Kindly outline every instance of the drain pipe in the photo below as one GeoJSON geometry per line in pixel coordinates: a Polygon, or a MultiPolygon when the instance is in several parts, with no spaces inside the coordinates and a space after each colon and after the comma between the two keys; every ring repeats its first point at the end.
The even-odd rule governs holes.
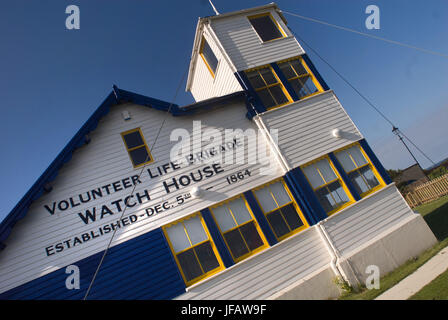
{"type": "Polygon", "coordinates": [[[357,282],[356,284],[349,280],[349,278],[346,274],[342,268],[338,267],[339,262],[340,258],[340,255],[338,251],[334,246],[327,233],[323,224],[321,223],[326,220],[323,220],[316,224],[319,234],[322,240],[325,244],[328,251],[332,259],[330,263],[331,268],[338,277],[346,282],[351,286],[358,285],[359,281],[356,276],[348,261],[347,262],[354,276],[354,278],[357,282]]]}

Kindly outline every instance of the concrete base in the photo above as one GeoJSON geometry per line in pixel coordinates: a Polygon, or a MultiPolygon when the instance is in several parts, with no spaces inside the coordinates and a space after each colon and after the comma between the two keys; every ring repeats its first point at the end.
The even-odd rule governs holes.
{"type": "Polygon", "coordinates": [[[378,266],[381,277],[392,271],[407,261],[417,256],[427,249],[435,245],[438,241],[422,217],[418,213],[411,216],[355,250],[348,253],[340,259],[339,264],[346,274],[351,274],[355,279],[349,279],[350,284],[355,287],[360,284],[364,285],[366,280],[370,273],[366,273],[366,268],[370,265],[378,266]]]}
{"type": "MultiPolygon", "coordinates": [[[[348,281],[351,286],[356,287],[361,284],[364,285],[367,278],[372,273],[366,273],[366,268],[371,265],[376,265],[379,269],[381,277],[392,271],[407,261],[417,256],[427,249],[435,245],[438,241],[420,214],[413,214],[401,222],[354,250],[346,254],[338,260],[337,265],[340,270],[349,278],[348,281]]],[[[304,278],[271,296],[269,299],[284,300],[320,300],[336,298],[343,292],[334,282],[336,275],[330,266],[304,278]]]]}
{"type": "Polygon", "coordinates": [[[342,292],[334,282],[336,275],[330,267],[328,267],[300,280],[286,288],[280,291],[267,299],[272,300],[319,300],[334,299],[338,297],[342,292]]]}

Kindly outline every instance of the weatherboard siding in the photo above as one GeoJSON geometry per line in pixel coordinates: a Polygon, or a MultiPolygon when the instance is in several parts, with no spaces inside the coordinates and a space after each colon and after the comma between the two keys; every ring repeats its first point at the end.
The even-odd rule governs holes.
{"type": "MultiPolygon", "coordinates": [[[[110,249],[107,254],[86,299],[88,300],[97,299],[170,299],[177,296],[185,291],[185,285],[179,273],[168,246],[160,229],[156,229],[110,249]]],[[[65,273],[65,267],[53,272],[0,294],[0,299],[29,300],[70,299],[83,300],[103,255],[104,250],[74,263],[79,268],[80,280],[80,289],[67,290],[65,283],[69,274],[65,273]]]]}
{"type": "Polygon", "coordinates": [[[343,211],[328,218],[323,224],[333,243],[341,255],[347,255],[353,250],[363,245],[400,222],[414,214],[405,201],[393,183],[380,190],[369,197],[360,201],[343,211]]]}
{"type": "Polygon", "coordinates": [[[212,278],[189,289],[176,299],[196,299],[233,300],[266,299],[281,290],[312,273],[328,266],[331,258],[315,227],[313,227],[291,237],[260,253],[253,257],[239,263],[212,278]]]}
{"type": "MultiPolygon", "coordinates": [[[[141,168],[133,168],[121,137],[120,132],[140,127],[149,148],[152,146],[162,121],[166,121],[151,152],[155,162],[148,165],[143,171],[141,178],[142,183],[136,185],[134,194],[149,191],[151,202],[126,208],[125,217],[136,215],[139,220],[117,231],[112,243],[112,247],[142,235],[167,223],[198,211],[218,202],[246,191],[283,175],[271,153],[264,159],[275,167],[273,175],[259,175],[261,169],[266,168],[266,164],[258,162],[254,164],[221,164],[223,172],[199,182],[166,194],[162,182],[185,174],[211,164],[197,163],[187,166],[158,178],[150,179],[147,170],[170,161],[170,149],[178,141],[170,142],[170,133],[177,128],[184,128],[191,133],[193,120],[202,120],[203,132],[208,128],[215,128],[222,132],[225,128],[256,129],[255,125],[245,117],[246,109],[243,102],[194,116],[174,117],[163,112],[132,104],[116,106],[100,121],[97,129],[90,134],[91,142],[75,151],[71,160],[60,169],[58,175],[52,184],[54,190],[33,202],[25,218],[19,221],[6,241],[6,247],[0,256],[0,293],[52,272],[72,263],[103,251],[112,236],[111,232],[76,246],[48,256],[44,248],[116,221],[123,213],[113,209],[113,214],[86,225],[77,214],[94,207],[99,211],[104,203],[110,208],[115,208],[110,203],[119,199],[123,199],[131,193],[132,188],[128,188],[64,211],[58,211],[52,215],[43,207],[58,201],[75,197],[79,194],[131,176],[140,174],[141,168]],[[145,208],[167,201],[173,206],[176,202],[176,197],[188,193],[193,186],[214,187],[199,198],[186,200],[182,206],[172,208],[149,217],[139,217],[145,213],[145,208]],[[228,185],[226,176],[248,168],[252,174],[240,182],[228,185]],[[121,115],[121,110],[128,110],[133,118],[125,122],[121,115]]],[[[242,147],[236,150],[239,155],[246,150],[242,147]]],[[[207,140],[205,135],[203,141],[207,140]]]]}
{"type": "Polygon", "coordinates": [[[274,9],[264,9],[266,10],[254,11],[247,15],[255,15],[269,11],[288,37],[278,39],[263,43],[249,21],[246,15],[242,14],[224,18],[215,17],[211,20],[211,27],[217,36],[222,46],[231,60],[237,71],[241,71],[304,54],[305,52],[274,9]]]}
{"type": "Polygon", "coordinates": [[[205,27],[203,35],[210,46],[218,61],[215,77],[213,77],[211,73],[200,54],[198,53],[196,57],[196,61],[194,63],[194,69],[192,81],[190,88],[190,90],[196,102],[237,92],[242,90],[241,86],[234,75],[234,73],[224,57],[222,53],[205,27]]]}
{"type": "Polygon", "coordinates": [[[266,127],[268,131],[274,130],[278,130],[277,144],[281,154],[287,161],[289,168],[295,168],[326,154],[359,140],[364,138],[343,108],[332,90],[313,96],[303,100],[295,102],[285,106],[268,111],[260,115],[259,118],[266,127]],[[332,135],[332,129],[340,129],[343,133],[342,138],[337,138],[332,135]]]}

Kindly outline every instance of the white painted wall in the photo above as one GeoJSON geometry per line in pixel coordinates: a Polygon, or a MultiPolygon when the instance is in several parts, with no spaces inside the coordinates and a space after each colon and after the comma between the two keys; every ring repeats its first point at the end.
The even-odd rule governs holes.
{"type": "Polygon", "coordinates": [[[333,91],[331,90],[263,113],[259,117],[268,130],[278,130],[278,148],[288,164],[289,168],[295,168],[319,157],[350,144],[363,138],[363,137],[338,100],[333,91]],[[338,128],[343,132],[341,138],[332,137],[332,130],[338,128]]]}
{"type": "MultiPolygon", "coordinates": [[[[45,248],[117,220],[121,214],[117,212],[113,215],[86,225],[77,214],[95,206],[99,211],[104,203],[109,206],[111,202],[128,196],[133,188],[128,188],[123,190],[65,211],[58,211],[52,216],[43,206],[51,206],[53,202],[75,197],[79,194],[115,181],[140,173],[141,168],[133,168],[121,137],[120,133],[140,126],[148,145],[151,149],[160,126],[166,116],[164,112],[132,104],[111,107],[111,111],[101,120],[96,130],[91,133],[91,142],[75,151],[70,162],[63,166],[53,184],[53,190],[34,202],[31,206],[25,218],[18,222],[6,242],[6,248],[0,253],[0,293],[101,251],[105,249],[112,232],[58,253],[47,256],[45,248]],[[125,122],[121,115],[121,110],[128,110],[133,118],[125,122]]],[[[264,159],[272,164],[275,168],[271,175],[259,174],[266,164],[258,162],[254,164],[221,164],[224,172],[205,180],[173,192],[167,195],[161,181],[188,173],[208,164],[200,163],[184,167],[161,178],[151,179],[145,169],[141,177],[142,183],[137,185],[134,194],[138,192],[142,194],[145,189],[150,193],[151,201],[125,210],[125,216],[138,215],[138,221],[124,228],[119,229],[115,236],[112,246],[116,245],[230,197],[234,196],[281,176],[284,174],[268,149],[268,154],[264,159]],[[181,206],[172,208],[148,218],[140,217],[147,207],[166,201],[170,204],[176,204],[176,197],[189,192],[194,185],[203,188],[214,187],[198,199],[189,199],[181,206]],[[251,176],[235,184],[228,184],[226,176],[246,169],[250,170],[251,176]]],[[[176,117],[168,115],[152,152],[155,162],[146,167],[152,169],[170,161],[170,150],[177,142],[170,142],[170,133],[177,128],[184,128],[191,133],[194,120],[201,120],[204,134],[210,127],[222,133],[226,129],[256,129],[255,125],[245,117],[247,110],[243,102],[194,116],[176,117]]],[[[239,154],[252,151],[242,147],[237,149],[239,154]]],[[[265,144],[264,140],[259,140],[261,145],[265,144]]],[[[207,136],[203,136],[203,141],[207,141],[207,136]]]]}
{"type": "Polygon", "coordinates": [[[222,46],[227,54],[230,58],[237,71],[241,71],[260,66],[281,60],[301,55],[305,53],[303,49],[274,9],[271,8],[260,10],[254,10],[249,13],[245,13],[229,16],[216,16],[211,19],[211,27],[217,36],[222,46]],[[266,12],[270,12],[274,18],[286,34],[287,37],[282,38],[263,43],[246,17],[266,12]]]}

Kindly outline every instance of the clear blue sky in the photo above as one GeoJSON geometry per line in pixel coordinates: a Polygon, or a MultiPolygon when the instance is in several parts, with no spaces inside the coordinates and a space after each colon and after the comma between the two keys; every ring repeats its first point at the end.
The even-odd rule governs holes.
{"type": "MultiPolygon", "coordinates": [[[[207,0],[172,1],[114,0],[105,1],[95,0],[73,1],[57,0],[33,1],[16,0],[0,2],[0,92],[2,152],[0,157],[1,183],[0,221],[6,216],[112,89],[113,83],[121,88],[171,102],[177,87],[188,66],[197,18],[214,14],[207,0]],[[71,4],[79,5],[81,13],[81,30],[66,30],[65,25],[65,8],[71,4]]],[[[386,114],[436,162],[448,156],[447,140],[448,128],[448,59],[370,39],[286,15],[290,28],[303,38],[386,114]]],[[[286,1],[280,0],[276,2],[281,9],[372,34],[447,54],[448,4],[446,0],[415,1],[395,0],[364,1],[304,0],[286,1]],[[380,30],[366,30],[364,9],[371,3],[380,7],[380,30]]],[[[391,127],[379,117],[376,113],[305,46],[315,65],[387,168],[403,168],[412,164],[412,160],[391,132],[391,127]]],[[[262,5],[270,1],[214,0],[214,4],[221,13],[262,5]]],[[[175,103],[182,105],[194,102],[191,95],[184,91],[184,83],[175,103]]],[[[431,164],[417,153],[424,168],[431,164]]]]}

